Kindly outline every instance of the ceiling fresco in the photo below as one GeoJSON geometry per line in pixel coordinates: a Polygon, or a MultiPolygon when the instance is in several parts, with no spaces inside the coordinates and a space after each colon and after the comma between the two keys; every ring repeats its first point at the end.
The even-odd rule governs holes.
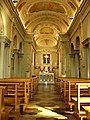
{"type": "Polygon", "coordinates": [[[60,36],[56,36],[58,33],[63,34],[65,34],[69,28],[71,23],[73,20],[75,13],[79,7],[82,1],[83,0],[16,0],[16,2],[12,0],[18,12],[23,24],[25,28],[27,33],[30,34],[35,34],[35,40],[38,46],[42,47],[45,46],[49,47],[54,46],[56,46],[58,42],[58,39],[56,39],[60,36]]]}

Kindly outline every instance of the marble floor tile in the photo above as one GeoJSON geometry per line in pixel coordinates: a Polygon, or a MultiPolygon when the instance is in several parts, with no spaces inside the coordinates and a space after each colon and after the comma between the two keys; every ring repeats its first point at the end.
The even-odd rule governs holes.
{"type": "Polygon", "coordinates": [[[19,120],[76,120],[75,116],[72,114],[68,114],[63,111],[67,110],[67,106],[64,102],[64,101],[61,100],[60,96],[57,92],[55,88],[55,85],[54,84],[50,85],[51,84],[47,85],[41,84],[39,85],[38,86],[38,90],[36,94],[35,94],[33,99],[29,102],[29,104],[26,109],[26,112],[23,113],[23,115],[21,115],[19,120]]]}

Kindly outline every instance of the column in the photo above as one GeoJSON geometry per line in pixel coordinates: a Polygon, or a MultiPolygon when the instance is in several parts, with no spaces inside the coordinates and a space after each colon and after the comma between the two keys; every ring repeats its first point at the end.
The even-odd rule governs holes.
{"type": "Polygon", "coordinates": [[[84,45],[82,50],[83,54],[82,63],[82,68],[81,77],[84,78],[86,77],[86,53],[85,55],[86,51],[85,47],[84,45]]]}
{"type": "Polygon", "coordinates": [[[4,53],[5,47],[5,42],[1,42],[0,51],[0,78],[3,78],[4,76],[4,61],[5,51],[4,53]]]}
{"type": "Polygon", "coordinates": [[[88,69],[88,78],[90,78],[90,44],[88,44],[88,58],[87,56],[88,62],[88,67],[87,65],[88,69]]]}
{"type": "Polygon", "coordinates": [[[22,60],[24,53],[19,53],[19,77],[22,77],[22,60]]]}
{"type": "Polygon", "coordinates": [[[35,55],[33,51],[32,53],[32,66],[31,70],[32,68],[31,74],[32,76],[35,75],[35,68],[34,67],[35,63],[33,62],[35,62],[34,58],[35,60],[35,55]]]}
{"type": "Polygon", "coordinates": [[[90,55],[90,44],[89,44],[85,45],[85,47],[84,57],[85,69],[85,77],[88,78],[90,77],[90,62],[89,64],[90,60],[90,57],[89,59],[90,55]]]}
{"type": "Polygon", "coordinates": [[[89,78],[90,78],[90,38],[86,38],[83,43],[84,52],[83,63],[83,71],[84,69],[83,73],[84,71],[84,77],[89,78]]]}
{"type": "Polygon", "coordinates": [[[61,76],[61,59],[60,61],[61,57],[60,52],[59,53],[59,76],[61,76]]]}
{"type": "Polygon", "coordinates": [[[70,54],[70,71],[71,75],[69,76],[74,77],[75,77],[75,61],[74,54],[70,54]]]}
{"type": "Polygon", "coordinates": [[[75,77],[79,77],[79,50],[74,50],[75,58],[75,77]]]}
{"type": "Polygon", "coordinates": [[[14,49],[14,77],[18,77],[19,75],[19,50],[18,49],[14,49]]]}
{"type": "Polygon", "coordinates": [[[5,58],[4,63],[4,77],[6,78],[10,77],[10,52],[9,54],[10,48],[10,44],[6,43],[5,46],[5,50],[4,55],[5,53],[4,60],[5,58]]]}

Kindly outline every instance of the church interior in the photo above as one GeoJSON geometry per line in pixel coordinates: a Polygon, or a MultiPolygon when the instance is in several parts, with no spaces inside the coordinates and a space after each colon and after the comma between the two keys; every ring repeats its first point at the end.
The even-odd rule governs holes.
{"type": "Polygon", "coordinates": [[[90,0],[0,0],[0,120],[54,120],[90,120],[90,58],[90,0]]]}

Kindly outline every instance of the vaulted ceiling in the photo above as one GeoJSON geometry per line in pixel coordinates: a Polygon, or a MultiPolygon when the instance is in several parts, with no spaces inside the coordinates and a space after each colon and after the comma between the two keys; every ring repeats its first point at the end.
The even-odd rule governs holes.
{"type": "Polygon", "coordinates": [[[58,37],[59,34],[58,33],[62,34],[66,33],[69,28],[72,21],[74,17],[75,13],[79,7],[82,1],[83,0],[12,0],[15,6],[19,13],[19,15],[26,30],[28,34],[29,34],[33,33],[34,35],[35,40],[38,46],[49,47],[57,45],[58,37]]]}

